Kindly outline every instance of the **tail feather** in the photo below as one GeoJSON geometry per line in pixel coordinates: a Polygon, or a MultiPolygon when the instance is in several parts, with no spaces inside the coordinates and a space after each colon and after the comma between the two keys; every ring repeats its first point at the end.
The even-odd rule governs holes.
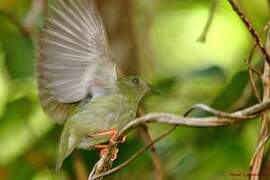
{"type": "Polygon", "coordinates": [[[58,171],[61,169],[62,165],[63,162],[65,158],[69,156],[75,148],[76,146],[76,136],[74,134],[68,133],[71,131],[67,131],[64,127],[64,129],[62,133],[59,145],[57,160],[56,162],[56,166],[55,170],[58,171]]]}

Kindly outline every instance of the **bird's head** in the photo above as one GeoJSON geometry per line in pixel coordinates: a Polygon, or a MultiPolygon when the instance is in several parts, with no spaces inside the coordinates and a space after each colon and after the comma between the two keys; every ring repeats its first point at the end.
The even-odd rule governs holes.
{"type": "Polygon", "coordinates": [[[138,102],[142,99],[145,94],[151,90],[151,88],[149,84],[147,84],[147,82],[141,78],[137,76],[129,76],[119,79],[118,83],[119,82],[120,89],[124,91],[124,93],[126,93],[134,97],[137,102],[138,102]]]}

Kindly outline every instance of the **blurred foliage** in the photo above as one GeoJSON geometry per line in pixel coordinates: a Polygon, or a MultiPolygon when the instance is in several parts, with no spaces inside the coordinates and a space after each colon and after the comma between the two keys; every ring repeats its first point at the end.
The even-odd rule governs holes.
{"type": "MultiPolygon", "coordinates": [[[[148,30],[149,38],[149,47],[152,68],[150,80],[158,89],[161,95],[150,95],[145,98],[144,105],[146,112],[169,112],[182,114],[195,103],[205,103],[222,110],[237,110],[256,102],[251,91],[246,92],[250,87],[246,70],[247,66],[243,63],[252,44],[251,38],[243,24],[231,9],[226,1],[220,1],[206,43],[200,44],[197,40],[203,28],[207,18],[210,1],[190,1],[168,0],[150,1],[134,0],[134,28],[143,30],[146,19],[140,13],[150,12],[151,19],[148,30]]],[[[15,18],[18,22],[22,22],[27,14],[31,5],[31,0],[0,0],[0,11],[6,12],[13,17],[0,14],[0,156],[0,179],[19,180],[29,180],[76,179],[77,175],[74,166],[77,156],[73,155],[64,162],[64,167],[60,173],[55,173],[54,169],[55,159],[61,127],[54,125],[42,111],[38,101],[36,85],[33,77],[34,49],[33,39],[21,32],[11,19],[15,18]]],[[[157,144],[157,148],[163,163],[167,179],[199,179],[203,180],[214,179],[233,179],[228,174],[233,173],[247,173],[250,158],[255,147],[258,133],[258,121],[254,120],[231,127],[202,128],[179,127],[164,140],[157,144]]],[[[127,167],[106,179],[154,179],[151,157],[148,151],[127,167]]],[[[251,20],[257,30],[260,31],[268,19],[269,14],[265,0],[242,1],[239,2],[244,11],[251,20]]],[[[137,134],[132,132],[126,143],[121,144],[119,157],[115,164],[119,164],[129,157],[143,145],[137,134]]],[[[78,151],[79,156],[88,172],[98,158],[98,153],[94,151],[78,151]]],[[[169,126],[153,124],[150,127],[151,134],[155,137],[169,126]]],[[[254,59],[255,63],[262,61],[258,51],[254,59]]],[[[192,114],[195,116],[206,115],[200,112],[192,114]]]]}

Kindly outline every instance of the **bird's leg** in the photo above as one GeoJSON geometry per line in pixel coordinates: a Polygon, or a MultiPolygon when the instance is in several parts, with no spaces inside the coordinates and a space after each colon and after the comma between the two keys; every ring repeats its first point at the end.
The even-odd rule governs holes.
{"type": "MultiPolygon", "coordinates": [[[[116,143],[117,134],[117,130],[115,129],[111,129],[111,130],[99,132],[100,133],[91,134],[90,137],[104,136],[108,136],[106,135],[110,136],[110,142],[114,144],[115,143],[116,143]]],[[[119,142],[122,143],[124,143],[126,139],[126,135],[124,136],[119,138],[119,142]]]]}
{"type": "MultiPolygon", "coordinates": [[[[114,144],[115,144],[117,139],[116,140],[117,136],[117,130],[115,129],[111,129],[111,130],[99,132],[100,133],[91,134],[90,137],[107,136],[111,137],[110,138],[110,142],[114,144]]],[[[94,146],[96,149],[100,149],[100,156],[103,156],[108,153],[108,144],[99,144],[94,146]]],[[[117,148],[111,153],[113,153],[112,158],[112,160],[114,160],[118,157],[117,156],[119,150],[117,148]]],[[[126,136],[124,136],[120,138],[119,141],[121,143],[125,142],[126,138],[126,136]]]]}
{"type": "Polygon", "coordinates": [[[109,136],[110,138],[110,142],[115,143],[116,143],[117,134],[117,130],[116,129],[112,129],[110,130],[104,131],[93,134],[90,135],[90,137],[105,136],[109,136]]]}
{"type": "MultiPolygon", "coordinates": [[[[114,144],[115,143],[116,143],[117,134],[117,130],[115,129],[111,129],[111,130],[99,132],[100,133],[91,134],[90,137],[107,136],[111,137],[110,138],[110,142],[114,144]]],[[[108,152],[108,144],[100,144],[93,146],[97,149],[100,149],[100,156],[103,156],[107,154],[108,152]]],[[[117,157],[118,149],[116,148],[112,153],[112,160],[115,160],[117,157]]]]}
{"type": "Polygon", "coordinates": [[[107,153],[108,149],[108,144],[99,144],[94,146],[95,149],[99,149],[100,151],[100,156],[103,156],[107,153]]]}
{"type": "MultiPolygon", "coordinates": [[[[97,144],[99,145],[95,145],[94,148],[99,149],[100,149],[100,155],[101,157],[107,154],[108,152],[108,144],[97,144]]],[[[118,151],[119,151],[116,147],[112,153],[112,160],[114,161],[117,157],[118,151]]]]}
{"type": "Polygon", "coordinates": [[[99,145],[94,145],[94,148],[97,149],[103,150],[104,149],[108,148],[108,145],[106,144],[97,144],[99,145]]]}

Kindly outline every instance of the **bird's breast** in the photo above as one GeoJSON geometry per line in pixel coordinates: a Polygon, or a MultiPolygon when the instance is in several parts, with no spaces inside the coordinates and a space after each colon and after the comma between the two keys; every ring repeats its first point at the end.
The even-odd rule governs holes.
{"type": "Polygon", "coordinates": [[[115,129],[120,129],[134,118],[136,113],[136,107],[132,106],[132,103],[129,102],[128,98],[123,95],[107,95],[105,96],[100,96],[96,97],[91,100],[77,111],[73,118],[80,128],[91,133],[93,132],[97,132],[114,128],[115,129]]]}

